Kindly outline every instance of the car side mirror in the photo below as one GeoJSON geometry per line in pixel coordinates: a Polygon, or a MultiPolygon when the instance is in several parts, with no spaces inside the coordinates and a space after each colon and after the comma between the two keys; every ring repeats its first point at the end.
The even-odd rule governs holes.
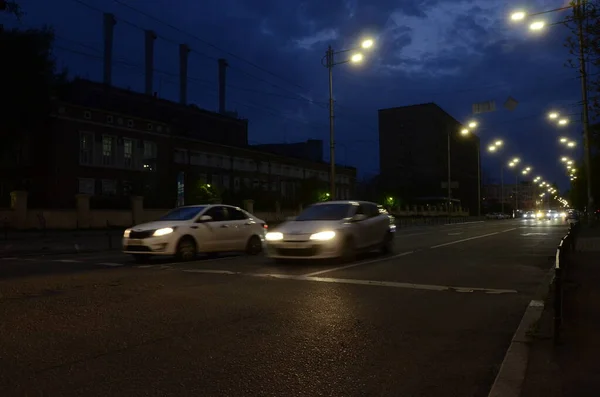
{"type": "Polygon", "coordinates": [[[355,214],[351,219],[352,222],[359,222],[367,219],[367,216],[363,214],[355,214]]]}
{"type": "Polygon", "coordinates": [[[208,222],[212,220],[213,218],[211,216],[207,215],[203,215],[198,218],[197,223],[208,222]]]}

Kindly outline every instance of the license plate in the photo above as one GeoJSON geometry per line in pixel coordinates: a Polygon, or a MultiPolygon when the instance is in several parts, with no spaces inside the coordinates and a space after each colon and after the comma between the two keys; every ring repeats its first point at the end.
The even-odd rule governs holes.
{"type": "Polygon", "coordinates": [[[291,243],[293,244],[282,244],[280,248],[287,249],[303,249],[310,248],[302,244],[295,244],[291,243]]]}
{"type": "Polygon", "coordinates": [[[137,246],[142,245],[142,240],[138,239],[131,239],[127,241],[127,245],[137,246]]]}

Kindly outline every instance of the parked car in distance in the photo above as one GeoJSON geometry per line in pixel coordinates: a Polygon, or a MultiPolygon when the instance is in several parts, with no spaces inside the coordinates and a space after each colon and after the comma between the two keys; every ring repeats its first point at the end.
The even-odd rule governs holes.
{"type": "Polygon", "coordinates": [[[344,201],[332,201],[314,204],[307,208],[297,217],[280,225],[266,234],[266,252],[268,257],[278,260],[291,259],[315,259],[338,258],[346,261],[354,258],[355,254],[361,251],[381,250],[383,252],[391,252],[393,248],[395,229],[394,218],[381,206],[371,202],[346,200],[344,201]]]}
{"type": "Polygon", "coordinates": [[[147,259],[151,256],[176,256],[181,260],[191,260],[199,253],[211,253],[244,251],[250,254],[259,254],[262,250],[267,226],[264,221],[237,207],[226,205],[207,204],[203,205],[182,206],[172,210],[156,221],[137,225],[124,231],[122,244],[124,253],[133,255],[136,260],[141,261],[147,259]]]}

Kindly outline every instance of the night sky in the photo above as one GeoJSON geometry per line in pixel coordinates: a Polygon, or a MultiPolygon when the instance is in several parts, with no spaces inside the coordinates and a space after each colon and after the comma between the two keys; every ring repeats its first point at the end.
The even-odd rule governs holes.
{"type": "MultiPolygon", "coordinates": [[[[571,32],[560,24],[536,33],[527,30],[527,22],[519,25],[509,21],[509,13],[524,6],[532,13],[566,6],[567,0],[510,1],[488,0],[326,0],[289,1],[273,0],[53,0],[20,0],[26,14],[19,25],[6,15],[0,17],[5,26],[39,27],[45,24],[53,26],[57,35],[55,54],[61,66],[67,66],[71,74],[102,81],[102,12],[112,12],[116,16],[113,81],[115,85],[143,92],[144,29],[152,29],[159,35],[155,45],[155,89],[162,98],[178,100],[178,43],[187,43],[192,49],[189,59],[189,101],[209,110],[217,109],[217,58],[225,57],[229,61],[227,106],[249,120],[249,143],[289,142],[302,141],[310,138],[328,140],[328,89],[327,70],[320,64],[329,43],[337,50],[353,48],[365,37],[372,37],[377,43],[360,65],[346,64],[334,67],[334,89],[337,110],[338,161],[358,167],[361,178],[378,173],[377,109],[429,102],[435,102],[461,122],[470,121],[473,102],[496,100],[497,112],[479,115],[484,183],[499,178],[500,159],[516,155],[546,180],[557,181],[562,189],[568,189],[568,180],[557,158],[568,151],[559,149],[558,136],[565,135],[577,140],[579,149],[570,156],[578,156],[581,149],[580,85],[577,70],[565,67],[565,62],[571,57],[562,42],[571,32]],[[547,120],[547,111],[555,109],[572,116],[568,128],[560,129],[547,120]],[[491,155],[485,151],[486,144],[498,138],[504,139],[506,144],[502,154],[491,155]],[[520,103],[514,111],[505,110],[503,103],[510,95],[520,103]]],[[[565,17],[567,11],[546,14],[546,21],[555,22],[565,17]]]]}

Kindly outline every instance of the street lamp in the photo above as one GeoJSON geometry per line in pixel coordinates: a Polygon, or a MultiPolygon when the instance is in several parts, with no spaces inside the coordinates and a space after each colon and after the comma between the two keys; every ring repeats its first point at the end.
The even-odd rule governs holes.
{"type": "Polygon", "coordinates": [[[559,113],[555,112],[550,112],[548,115],[549,118],[553,120],[558,118],[559,117],[559,113]]]}
{"type": "Polygon", "coordinates": [[[560,126],[564,126],[568,124],[569,120],[567,118],[563,118],[558,121],[558,123],[560,126]]]}
{"type": "MultiPolygon", "coordinates": [[[[503,176],[504,162],[501,162],[501,187],[500,191],[501,207],[501,211],[504,215],[504,180],[503,176]]],[[[488,150],[493,153],[497,152],[503,145],[503,141],[501,140],[496,140],[493,144],[488,147],[488,150]]]]}
{"type": "Polygon", "coordinates": [[[322,65],[328,69],[329,79],[329,119],[330,141],[330,199],[334,200],[336,196],[335,173],[335,151],[334,128],[334,104],[333,89],[332,72],[334,66],[346,63],[359,63],[363,61],[364,57],[362,53],[358,52],[359,48],[365,49],[369,49],[374,46],[374,41],[371,39],[365,39],[358,48],[354,48],[346,50],[334,51],[332,47],[328,46],[326,53],[322,60],[322,65]],[[335,56],[340,54],[353,52],[350,58],[337,62],[336,63],[335,56]]]}
{"type": "Polygon", "coordinates": [[[535,31],[542,30],[546,25],[547,24],[543,21],[534,21],[536,22],[531,23],[529,27],[530,29],[535,31]]]}
{"type": "MultiPolygon", "coordinates": [[[[479,138],[476,142],[477,146],[476,150],[477,156],[477,192],[478,196],[477,205],[478,216],[481,216],[481,180],[480,145],[479,138]]],[[[451,180],[450,165],[450,138],[451,130],[449,130],[448,135],[448,204],[450,205],[451,190],[450,185],[451,180]]],[[[468,123],[470,129],[462,128],[460,132],[462,136],[467,136],[471,134],[472,130],[476,128],[479,124],[473,120],[468,123]]]]}

